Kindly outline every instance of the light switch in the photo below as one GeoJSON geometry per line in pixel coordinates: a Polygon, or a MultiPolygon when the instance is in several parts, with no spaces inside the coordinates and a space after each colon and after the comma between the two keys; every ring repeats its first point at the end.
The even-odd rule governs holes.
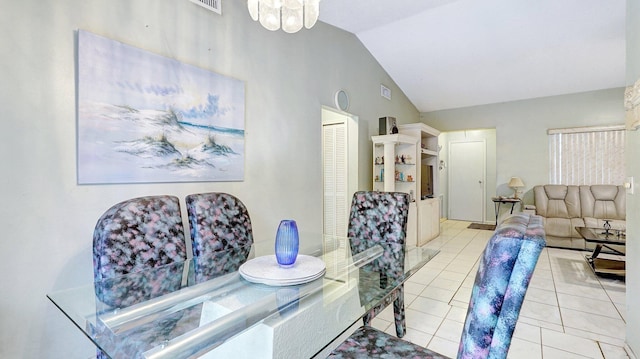
{"type": "Polygon", "coordinates": [[[627,194],[634,194],[634,178],[632,177],[627,177],[626,181],[624,182],[624,186],[626,190],[627,194]]]}

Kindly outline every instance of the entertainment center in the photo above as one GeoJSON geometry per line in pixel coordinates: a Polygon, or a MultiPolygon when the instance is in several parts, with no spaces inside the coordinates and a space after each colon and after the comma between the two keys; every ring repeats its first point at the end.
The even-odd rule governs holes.
{"type": "Polygon", "coordinates": [[[373,189],[377,191],[395,191],[408,193],[411,198],[407,228],[407,244],[422,246],[440,234],[440,206],[438,182],[438,139],[439,131],[422,123],[398,125],[398,133],[372,136],[373,148],[373,189]]]}

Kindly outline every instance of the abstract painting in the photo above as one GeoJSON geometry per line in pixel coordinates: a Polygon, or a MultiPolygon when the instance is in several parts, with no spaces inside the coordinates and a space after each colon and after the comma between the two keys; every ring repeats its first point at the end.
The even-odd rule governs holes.
{"type": "Polygon", "coordinates": [[[244,177],[245,138],[244,127],[244,82],[190,65],[81,30],[78,34],[78,184],[177,182],[220,181],[242,181],[244,177]]]}

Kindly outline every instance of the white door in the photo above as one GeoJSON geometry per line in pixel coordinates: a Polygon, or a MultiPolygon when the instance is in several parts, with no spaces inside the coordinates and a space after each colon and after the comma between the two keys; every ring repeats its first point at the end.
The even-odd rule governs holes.
{"type": "Polygon", "coordinates": [[[346,236],[347,232],[348,206],[347,202],[346,163],[346,151],[347,147],[346,136],[346,124],[328,124],[330,125],[323,125],[323,196],[324,214],[323,233],[333,235],[346,236]]]}
{"type": "Polygon", "coordinates": [[[452,219],[476,222],[482,222],[484,218],[486,144],[483,139],[482,141],[476,141],[454,142],[449,143],[449,218],[452,219]]]}
{"type": "Polygon", "coordinates": [[[323,153],[323,233],[329,235],[346,236],[351,198],[357,187],[357,164],[357,150],[358,146],[357,137],[357,118],[325,109],[323,109],[322,141],[323,153]]]}

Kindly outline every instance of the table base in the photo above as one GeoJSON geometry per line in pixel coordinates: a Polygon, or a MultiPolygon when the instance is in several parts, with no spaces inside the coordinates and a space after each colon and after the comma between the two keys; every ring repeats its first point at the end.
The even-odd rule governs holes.
{"type": "Polygon", "coordinates": [[[595,274],[600,275],[609,275],[626,276],[626,264],[624,260],[609,259],[601,258],[594,258],[590,255],[585,255],[585,259],[595,274]]]}

